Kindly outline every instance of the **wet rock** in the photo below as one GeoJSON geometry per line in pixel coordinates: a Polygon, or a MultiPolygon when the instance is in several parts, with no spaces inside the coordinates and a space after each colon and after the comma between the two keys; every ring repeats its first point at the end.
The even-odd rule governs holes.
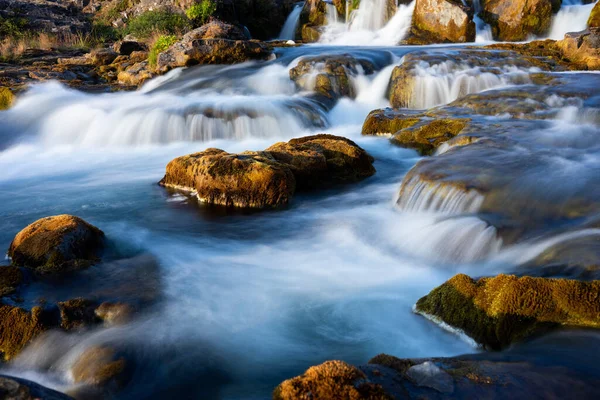
{"type": "Polygon", "coordinates": [[[370,61],[355,58],[349,55],[341,55],[339,56],[324,56],[306,57],[299,61],[297,65],[289,71],[290,77],[298,87],[308,90],[314,90],[320,97],[321,101],[331,106],[341,97],[347,97],[354,98],[356,95],[356,90],[350,78],[357,75],[361,72],[365,74],[373,74],[375,67],[370,61]]]}
{"type": "Polygon", "coordinates": [[[99,321],[95,313],[96,302],[81,298],[77,298],[58,303],[58,307],[60,311],[61,323],[61,328],[67,331],[76,330],[80,330],[95,324],[99,321]]]}
{"type": "Polygon", "coordinates": [[[123,85],[132,86],[139,86],[148,80],[153,78],[155,75],[150,69],[148,61],[142,61],[128,67],[124,70],[118,73],[117,78],[118,82],[123,85]]]}
{"type": "Polygon", "coordinates": [[[531,35],[543,35],[549,30],[552,16],[552,2],[549,0],[517,0],[509,2],[502,0],[487,0],[483,5],[482,17],[492,28],[492,33],[495,40],[504,41],[522,41],[527,39],[531,35]]]}
{"type": "Polygon", "coordinates": [[[230,154],[218,149],[209,149],[202,152],[180,157],[173,160],[167,165],[165,177],[161,180],[160,185],[196,192],[198,199],[203,202],[231,207],[256,208],[277,207],[287,204],[295,191],[296,183],[293,175],[290,169],[274,160],[270,154],[262,152],[247,152],[239,154],[230,154]]]}
{"type": "Polygon", "coordinates": [[[296,179],[297,191],[329,186],[333,184],[346,183],[358,181],[374,174],[376,169],[372,166],[374,159],[364,150],[348,139],[331,135],[320,134],[278,143],[264,150],[271,154],[274,159],[290,168],[296,179]]]}
{"type": "Polygon", "coordinates": [[[70,400],[71,397],[40,385],[36,383],[19,378],[4,375],[0,375],[0,396],[6,400],[37,400],[41,399],[46,400],[70,400]]]}
{"type": "Polygon", "coordinates": [[[476,280],[460,273],[418,301],[415,308],[417,312],[461,330],[478,342],[490,349],[501,349],[515,342],[557,326],[591,327],[600,328],[600,281],[582,282],[573,280],[521,277],[504,275],[476,280]]]}
{"type": "Polygon", "coordinates": [[[562,54],[578,67],[583,69],[600,70],[600,28],[591,28],[585,31],[576,33],[570,33],[566,34],[564,39],[556,43],[562,54]]]}
{"type": "Polygon", "coordinates": [[[470,120],[463,118],[447,118],[443,119],[424,119],[418,124],[401,130],[395,133],[391,139],[392,143],[397,144],[403,147],[416,149],[421,155],[430,155],[443,143],[453,138],[461,133],[468,127],[470,120]]]}
{"type": "Polygon", "coordinates": [[[10,266],[0,266],[0,297],[6,296],[14,293],[19,285],[23,282],[23,274],[18,267],[10,266]]]}
{"type": "Polygon", "coordinates": [[[127,379],[126,372],[126,362],[125,358],[119,356],[113,348],[106,346],[98,346],[90,348],[83,352],[70,369],[75,383],[81,383],[94,386],[119,388],[125,384],[127,379]]]}
{"type": "Polygon", "coordinates": [[[310,0],[305,2],[304,6],[299,17],[298,30],[296,34],[296,39],[298,39],[308,43],[312,42],[316,42],[319,40],[321,33],[321,28],[328,23],[326,9],[326,3],[322,0],[310,0]]]}
{"type": "Polygon", "coordinates": [[[121,55],[125,55],[129,56],[134,52],[148,51],[148,47],[145,44],[135,40],[128,40],[124,39],[113,44],[113,49],[117,54],[121,55]]]}
{"type": "Polygon", "coordinates": [[[379,400],[392,398],[385,393],[381,387],[370,382],[362,371],[353,366],[341,361],[328,361],[320,365],[309,368],[303,375],[285,381],[276,388],[273,394],[273,400],[285,400],[308,399],[319,400],[334,399],[379,400]]]}
{"type": "Polygon", "coordinates": [[[5,87],[0,87],[0,111],[5,110],[11,107],[15,99],[15,95],[13,93],[9,88],[5,87]]]}
{"type": "Polygon", "coordinates": [[[90,54],[90,58],[92,63],[97,66],[109,65],[117,58],[119,54],[112,49],[106,48],[108,49],[99,49],[93,50],[90,54]]]}
{"type": "Polygon", "coordinates": [[[15,356],[32,340],[44,332],[59,325],[55,313],[38,306],[29,311],[18,307],[2,304],[0,304],[0,352],[5,361],[11,360],[15,356]]]}
{"type": "Polygon", "coordinates": [[[362,130],[362,135],[392,135],[403,129],[411,127],[421,121],[421,115],[417,114],[400,113],[388,108],[389,109],[380,109],[371,111],[367,117],[363,125],[362,130]]]}
{"type": "Polygon", "coordinates": [[[103,246],[104,235],[102,231],[77,217],[69,215],[57,215],[59,216],[46,217],[32,223],[17,234],[9,247],[8,254],[12,261],[13,265],[31,268],[40,273],[52,273],[63,272],[85,268],[98,260],[98,256],[103,246]]]}
{"type": "Polygon", "coordinates": [[[122,303],[118,303],[104,302],[98,307],[94,311],[95,315],[102,320],[105,324],[110,326],[115,325],[121,325],[126,323],[130,321],[134,312],[135,312],[134,308],[128,304],[122,303]]]}
{"type": "Polygon", "coordinates": [[[452,0],[417,0],[413,17],[411,30],[411,34],[417,38],[421,44],[452,42],[456,43],[475,42],[476,28],[473,18],[474,10],[460,1],[452,0]]]}
{"type": "Polygon", "coordinates": [[[454,380],[449,374],[433,363],[427,360],[426,362],[412,366],[406,370],[406,376],[413,380],[418,386],[427,387],[431,388],[441,393],[448,394],[452,393],[454,390],[454,380]]]}
{"type": "Polygon", "coordinates": [[[194,39],[193,31],[185,35],[182,40],[176,43],[163,53],[159,54],[157,64],[159,70],[165,72],[173,68],[189,66],[200,64],[230,64],[239,63],[252,60],[264,60],[270,57],[271,51],[263,43],[255,41],[220,39],[194,39]]]}
{"type": "Polygon", "coordinates": [[[591,28],[600,28],[600,3],[596,3],[590,14],[588,21],[588,27],[591,28]]]}

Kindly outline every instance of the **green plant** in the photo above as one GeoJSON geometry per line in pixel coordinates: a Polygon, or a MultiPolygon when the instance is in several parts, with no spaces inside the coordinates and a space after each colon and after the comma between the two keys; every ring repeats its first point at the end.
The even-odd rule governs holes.
{"type": "Polygon", "coordinates": [[[92,25],[92,29],[90,33],[91,40],[97,44],[102,44],[116,41],[121,39],[120,32],[115,29],[111,26],[107,24],[100,22],[96,22],[92,25]]]}
{"type": "Polygon", "coordinates": [[[5,18],[0,16],[0,38],[4,38],[8,37],[17,38],[22,37],[27,31],[27,23],[26,19],[14,17],[10,18],[5,18]]]}
{"type": "Polygon", "coordinates": [[[157,63],[158,55],[166,50],[174,44],[178,40],[176,36],[172,35],[163,35],[158,38],[152,47],[149,54],[148,61],[151,67],[155,67],[157,63]]]}
{"type": "Polygon", "coordinates": [[[217,10],[217,3],[212,0],[203,0],[200,2],[194,4],[186,10],[186,14],[188,18],[192,21],[195,26],[199,26],[204,24],[217,10]]]}
{"type": "Polygon", "coordinates": [[[190,21],[184,15],[167,11],[148,11],[130,20],[125,28],[123,32],[125,35],[130,34],[140,39],[145,39],[156,33],[170,35],[183,33],[190,28],[190,21]]]}

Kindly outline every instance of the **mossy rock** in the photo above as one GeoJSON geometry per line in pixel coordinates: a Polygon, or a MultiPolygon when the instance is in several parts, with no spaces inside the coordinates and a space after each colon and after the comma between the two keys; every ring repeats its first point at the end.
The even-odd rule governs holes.
{"type": "Polygon", "coordinates": [[[395,112],[390,109],[378,109],[370,112],[365,121],[362,128],[362,135],[392,135],[406,128],[412,127],[422,120],[419,115],[413,115],[395,112]]]}
{"type": "Polygon", "coordinates": [[[273,394],[273,400],[294,400],[303,399],[320,400],[341,399],[364,400],[383,400],[392,398],[384,392],[381,386],[371,383],[363,372],[357,368],[342,361],[328,361],[320,365],[309,368],[303,375],[285,381],[276,388],[273,394]]]}
{"type": "Polygon", "coordinates": [[[540,36],[546,34],[550,28],[553,8],[551,0],[518,0],[507,2],[504,0],[489,0],[484,3],[484,8],[481,14],[482,18],[491,26],[494,39],[501,41],[524,41],[531,35],[536,35],[540,36]]]}
{"type": "Polygon", "coordinates": [[[19,268],[12,266],[0,266],[0,297],[9,295],[14,293],[19,285],[23,282],[23,274],[19,268]]]}
{"type": "Polygon", "coordinates": [[[460,273],[432,291],[416,303],[416,311],[461,330],[488,349],[499,350],[515,342],[555,327],[562,326],[600,328],[600,281],[584,282],[572,280],[523,277],[504,275],[476,280],[460,273]]]}
{"type": "Polygon", "coordinates": [[[50,329],[58,326],[58,319],[55,313],[38,306],[29,311],[21,308],[8,305],[0,304],[0,353],[2,353],[4,361],[9,361],[15,356],[28,344],[36,337],[50,329]]]}
{"type": "Polygon", "coordinates": [[[116,388],[120,388],[126,383],[127,377],[127,363],[124,357],[119,356],[117,352],[112,348],[107,346],[95,346],[84,351],[71,368],[71,372],[75,383],[87,384],[87,385],[104,387],[109,386],[116,388]]]}
{"type": "Polygon", "coordinates": [[[364,150],[351,140],[338,136],[321,134],[291,140],[287,143],[283,142],[275,144],[265,150],[272,155],[274,159],[290,168],[295,177],[298,190],[308,190],[325,187],[335,184],[355,182],[373,175],[376,171],[373,165],[374,159],[364,150]]]}
{"type": "Polygon", "coordinates": [[[11,107],[14,102],[15,98],[15,96],[12,91],[8,88],[6,87],[0,87],[0,110],[5,110],[11,107]]]}
{"type": "Polygon", "coordinates": [[[442,43],[451,42],[456,43],[475,42],[476,28],[473,18],[473,9],[459,1],[449,0],[417,0],[412,20],[411,32],[411,36],[420,40],[421,44],[442,43]]]}
{"type": "Polygon", "coordinates": [[[71,215],[59,215],[39,219],[19,232],[13,240],[9,248],[8,253],[13,265],[31,268],[40,274],[66,272],[85,268],[98,261],[98,257],[103,247],[104,241],[104,233],[82,219],[71,215]]]}
{"type": "Polygon", "coordinates": [[[240,154],[230,154],[222,150],[211,148],[199,153],[192,154],[174,159],[167,165],[165,177],[159,183],[164,186],[196,192],[198,199],[202,202],[230,207],[253,208],[262,208],[277,207],[287,205],[295,191],[296,185],[295,179],[290,169],[273,159],[270,154],[262,152],[248,152],[240,154]]]}
{"type": "Polygon", "coordinates": [[[588,21],[588,27],[591,28],[600,28],[600,2],[597,2],[590,14],[588,21]]]}
{"type": "Polygon", "coordinates": [[[421,155],[430,155],[443,143],[453,138],[458,135],[469,126],[470,120],[465,118],[457,119],[445,118],[447,119],[436,119],[424,122],[402,130],[393,135],[391,139],[392,143],[399,145],[403,147],[416,149],[421,155]]]}

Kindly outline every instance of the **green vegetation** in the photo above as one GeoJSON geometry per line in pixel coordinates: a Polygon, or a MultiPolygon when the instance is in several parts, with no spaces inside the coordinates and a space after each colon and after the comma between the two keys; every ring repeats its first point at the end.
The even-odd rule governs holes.
{"type": "Polygon", "coordinates": [[[196,3],[186,10],[186,15],[192,22],[196,26],[200,26],[206,23],[211,16],[215,13],[217,9],[217,5],[215,1],[211,0],[203,0],[199,3],[196,3]]]}
{"type": "Polygon", "coordinates": [[[155,67],[157,63],[158,55],[166,50],[176,42],[177,42],[177,37],[173,35],[165,35],[159,37],[154,44],[151,49],[148,60],[151,67],[155,67]]]}
{"type": "Polygon", "coordinates": [[[139,39],[146,39],[155,34],[164,34],[169,35],[180,34],[191,28],[190,20],[185,15],[164,11],[148,11],[130,20],[123,32],[124,35],[131,34],[139,39]]]}
{"type": "Polygon", "coordinates": [[[11,37],[22,37],[27,31],[27,20],[23,18],[16,18],[18,17],[10,18],[4,18],[0,16],[0,38],[11,37]]]}

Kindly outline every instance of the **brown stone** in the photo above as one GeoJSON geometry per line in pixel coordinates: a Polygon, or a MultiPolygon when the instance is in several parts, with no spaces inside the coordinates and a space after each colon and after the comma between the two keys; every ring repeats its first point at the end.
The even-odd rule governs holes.
{"type": "Polygon", "coordinates": [[[454,42],[455,43],[474,42],[476,33],[476,28],[473,19],[473,9],[465,5],[459,0],[417,0],[412,22],[412,34],[417,37],[423,38],[423,42],[434,43],[454,42]]]}

